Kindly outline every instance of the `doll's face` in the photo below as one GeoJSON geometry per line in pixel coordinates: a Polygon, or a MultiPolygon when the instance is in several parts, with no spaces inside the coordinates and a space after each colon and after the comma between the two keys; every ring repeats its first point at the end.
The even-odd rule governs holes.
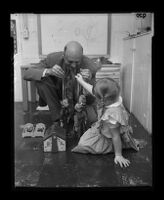
{"type": "Polygon", "coordinates": [[[69,106],[68,99],[64,99],[62,102],[62,104],[64,107],[68,107],[69,106]]]}
{"type": "Polygon", "coordinates": [[[85,103],[86,105],[86,97],[84,95],[80,95],[79,99],[79,103],[84,105],[85,103]]]}
{"type": "Polygon", "coordinates": [[[80,104],[78,102],[75,106],[75,110],[78,112],[81,112],[82,111],[82,107],[84,107],[80,104]]]}

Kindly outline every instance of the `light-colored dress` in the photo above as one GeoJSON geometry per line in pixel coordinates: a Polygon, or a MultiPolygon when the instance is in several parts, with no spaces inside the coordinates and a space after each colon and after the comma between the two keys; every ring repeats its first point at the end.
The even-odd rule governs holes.
{"type": "Polygon", "coordinates": [[[125,148],[132,148],[138,151],[139,147],[136,139],[132,138],[131,134],[133,132],[131,127],[128,123],[129,115],[125,109],[122,103],[122,97],[120,96],[118,101],[115,103],[105,107],[104,115],[100,114],[102,113],[102,109],[98,109],[98,121],[93,124],[81,137],[77,146],[72,149],[72,152],[84,153],[101,154],[105,154],[111,152],[113,152],[114,148],[113,149],[112,135],[110,131],[111,128],[114,128],[119,127],[120,131],[120,134],[122,142],[122,147],[125,148]]]}

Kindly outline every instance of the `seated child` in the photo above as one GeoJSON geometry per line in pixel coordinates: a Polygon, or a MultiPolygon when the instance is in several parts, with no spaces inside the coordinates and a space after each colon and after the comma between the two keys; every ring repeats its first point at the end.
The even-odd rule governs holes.
{"type": "Polygon", "coordinates": [[[131,137],[130,132],[132,132],[131,128],[128,124],[128,114],[124,107],[122,103],[122,99],[120,95],[120,88],[117,82],[110,78],[102,79],[100,80],[93,86],[85,82],[80,74],[77,74],[76,78],[79,83],[89,92],[96,97],[97,105],[98,121],[93,124],[81,137],[77,146],[72,149],[72,152],[84,153],[101,154],[105,154],[114,151],[115,155],[114,161],[117,165],[118,162],[122,168],[124,166],[126,167],[130,165],[130,161],[122,156],[122,148],[133,148],[138,151],[139,150],[136,140],[131,137]]]}

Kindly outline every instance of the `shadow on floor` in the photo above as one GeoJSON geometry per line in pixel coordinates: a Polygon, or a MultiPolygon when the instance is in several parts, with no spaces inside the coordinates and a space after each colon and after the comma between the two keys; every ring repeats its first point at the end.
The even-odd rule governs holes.
{"type": "Polygon", "coordinates": [[[132,150],[124,150],[123,152],[124,156],[130,160],[131,164],[128,168],[122,168],[114,164],[113,158],[114,154],[100,155],[94,155],[86,154],[88,155],[73,153],[70,150],[79,142],[71,137],[68,141],[68,149],[66,152],[50,153],[43,153],[42,146],[42,138],[22,138],[22,132],[21,125],[28,123],[37,123],[41,122],[46,124],[46,128],[51,125],[51,120],[49,111],[35,111],[36,104],[29,103],[30,108],[28,112],[23,112],[23,108],[21,103],[15,103],[15,186],[18,187],[51,187],[113,187],[140,186],[152,186],[152,150],[151,137],[144,129],[134,116],[131,116],[130,121],[133,128],[135,138],[141,140],[143,145],[139,152],[136,152],[132,150]]]}

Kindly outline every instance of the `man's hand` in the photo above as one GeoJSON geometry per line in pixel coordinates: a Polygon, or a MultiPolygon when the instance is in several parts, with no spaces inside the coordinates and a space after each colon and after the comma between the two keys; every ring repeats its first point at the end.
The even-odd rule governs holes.
{"type": "Polygon", "coordinates": [[[118,156],[117,154],[114,159],[114,161],[117,165],[118,162],[122,168],[124,166],[125,167],[129,166],[130,162],[128,159],[126,159],[121,155],[118,156]]]}
{"type": "Polygon", "coordinates": [[[64,76],[64,72],[62,68],[58,65],[53,66],[52,68],[48,68],[46,72],[46,75],[50,75],[55,76],[59,78],[63,78],[64,76]]]}
{"type": "Polygon", "coordinates": [[[84,79],[91,79],[92,75],[89,69],[80,69],[80,73],[84,79]]]}

